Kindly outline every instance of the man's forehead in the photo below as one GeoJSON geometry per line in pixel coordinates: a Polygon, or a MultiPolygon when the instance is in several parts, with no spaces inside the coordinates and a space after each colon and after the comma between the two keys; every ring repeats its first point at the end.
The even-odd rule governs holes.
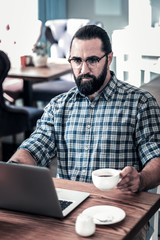
{"type": "Polygon", "coordinates": [[[101,51],[102,47],[102,43],[100,39],[99,38],[85,39],[81,39],[75,38],[72,43],[71,52],[75,51],[79,51],[83,50],[88,51],[101,51]]]}
{"type": "Polygon", "coordinates": [[[74,37],[72,44],[73,46],[73,43],[80,43],[78,44],[87,43],[94,44],[96,41],[97,45],[99,43],[101,46],[102,42],[100,38],[83,39],[75,38],[74,37]]]}

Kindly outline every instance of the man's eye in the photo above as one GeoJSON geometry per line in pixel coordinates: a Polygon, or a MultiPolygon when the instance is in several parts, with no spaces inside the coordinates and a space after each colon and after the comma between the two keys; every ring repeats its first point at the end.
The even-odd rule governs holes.
{"type": "Polygon", "coordinates": [[[99,59],[95,57],[91,57],[93,58],[88,58],[87,61],[89,64],[93,64],[98,63],[98,61],[99,59]]]}
{"type": "Polygon", "coordinates": [[[82,60],[79,58],[74,58],[72,61],[77,64],[81,64],[82,60]]]}

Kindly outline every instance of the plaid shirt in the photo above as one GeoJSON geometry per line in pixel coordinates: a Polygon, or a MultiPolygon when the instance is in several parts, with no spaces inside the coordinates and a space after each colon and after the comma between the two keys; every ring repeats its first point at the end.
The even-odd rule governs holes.
{"type": "Polygon", "coordinates": [[[73,88],[67,93],[58,96],[52,99],[50,103],[46,106],[43,116],[37,123],[37,128],[30,138],[23,142],[20,148],[26,148],[36,160],[38,165],[45,166],[56,156],[58,160],[58,174],[60,178],[89,182],[91,182],[91,175],[92,171],[98,168],[109,168],[122,169],[126,166],[134,166],[139,172],[146,163],[152,159],[160,156],[160,109],[155,100],[150,94],[140,89],[120,81],[118,81],[112,72],[112,77],[106,87],[91,103],[87,97],[80,94],[77,88],[73,88]]]}

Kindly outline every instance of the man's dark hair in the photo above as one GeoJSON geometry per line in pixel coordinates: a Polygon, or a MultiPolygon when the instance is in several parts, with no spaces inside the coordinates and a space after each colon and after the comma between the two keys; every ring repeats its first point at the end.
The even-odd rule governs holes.
{"type": "Polygon", "coordinates": [[[82,40],[88,40],[96,38],[99,38],[102,42],[102,51],[103,51],[108,54],[113,51],[112,50],[112,49],[109,37],[106,31],[102,28],[95,25],[86,25],[78,30],[73,37],[71,42],[70,49],[71,50],[73,40],[76,38],[82,40]]]}

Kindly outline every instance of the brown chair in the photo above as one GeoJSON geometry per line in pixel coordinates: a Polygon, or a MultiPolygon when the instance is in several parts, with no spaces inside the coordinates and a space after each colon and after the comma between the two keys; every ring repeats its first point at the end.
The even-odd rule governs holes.
{"type": "Polygon", "coordinates": [[[159,105],[160,107],[160,74],[159,76],[147,83],[142,85],[140,88],[141,88],[148,91],[149,92],[156,98],[157,102],[159,105]]]}
{"type": "MultiPolygon", "coordinates": [[[[6,102],[3,95],[3,90],[2,86],[3,82],[7,76],[8,72],[10,68],[10,62],[8,56],[2,51],[0,51],[0,138],[10,135],[14,135],[23,132],[25,132],[25,137],[28,137],[33,130],[34,126],[35,126],[37,121],[41,116],[43,114],[43,110],[31,107],[20,107],[13,105],[6,104],[6,102]]],[[[0,152],[0,160],[2,160],[2,152],[0,152]]],[[[1,138],[0,140],[0,150],[2,149],[1,140],[1,138]]]]}

